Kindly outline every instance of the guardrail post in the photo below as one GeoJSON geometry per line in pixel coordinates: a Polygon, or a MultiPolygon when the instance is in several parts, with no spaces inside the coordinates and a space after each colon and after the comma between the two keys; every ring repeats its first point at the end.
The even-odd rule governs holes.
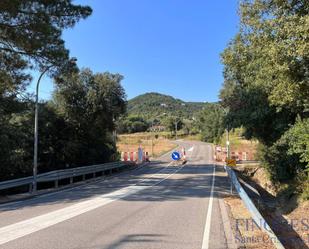
{"type": "MultiPolygon", "coordinates": [[[[126,167],[126,165],[118,162],[112,162],[114,163],[109,163],[97,165],[86,167],[81,167],[73,169],[69,168],[67,169],[57,170],[41,174],[38,175],[38,182],[48,182],[53,183],[55,188],[59,187],[61,179],[69,179],[69,183],[72,184],[74,183],[74,177],[78,177],[82,176],[84,182],[87,178],[87,175],[93,175],[94,178],[100,176],[100,172],[107,174],[111,174],[115,171],[120,171],[120,167],[126,167]]],[[[34,189],[33,188],[33,177],[26,177],[22,178],[16,179],[0,182],[0,190],[14,187],[23,186],[30,186],[24,191],[28,191],[33,194],[34,189]]]]}
{"type": "Polygon", "coordinates": [[[33,188],[33,184],[32,181],[29,185],[29,193],[31,193],[33,188]]]}
{"type": "Polygon", "coordinates": [[[230,179],[230,193],[233,194],[233,175],[230,168],[229,167],[225,165],[224,167],[230,179]]]}

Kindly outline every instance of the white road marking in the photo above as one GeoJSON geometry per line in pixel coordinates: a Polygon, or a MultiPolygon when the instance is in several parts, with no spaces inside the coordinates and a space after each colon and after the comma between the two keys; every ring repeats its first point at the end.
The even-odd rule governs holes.
{"type": "Polygon", "coordinates": [[[215,182],[215,171],[216,169],[214,164],[212,183],[211,190],[208,207],[206,219],[204,230],[203,238],[202,249],[209,249],[209,240],[210,234],[211,220],[212,214],[213,198],[213,194],[215,182]]]}
{"type": "Polygon", "coordinates": [[[129,186],[110,193],[98,196],[93,198],[89,200],[83,201],[65,208],[61,209],[42,215],[32,218],[13,224],[0,228],[0,245],[4,244],[8,242],[41,230],[49,227],[77,216],[90,211],[108,204],[112,202],[159,184],[170,177],[176,173],[184,167],[184,166],[177,168],[173,168],[173,170],[169,167],[167,167],[150,176],[148,179],[144,179],[142,182],[149,181],[151,177],[154,182],[152,185],[138,185],[140,182],[134,185],[129,186]]]}
{"type": "Polygon", "coordinates": [[[193,146],[187,150],[190,152],[192,152],[194,150],[194,146],[193,146]]]}
{"type": "MultiPolygon", "coordinates": [[[[92,179],[88,182],[87,181],[83,182],[79,185],[53,191],[54,192],[43,193],[34,197],[28,199],[17,201],[13,201],[6,203],[0,204],[0,210],[1,208],[10,207],[18,207],[20,203],[22,206],[25,202],[39,199],[59,194],[59,193],[68,192],[75,189],[81,188],[88,185],[99,183],[105,181],[109,179],[117,179],[118,177],[128,173],[129,172],[123,172],[121,173],[116,174],[118,175],[105,176],[102,178],[94,179],[94,181],[91,181],[92,179]]],[[[144,168],[145,164],[134,169],[130,172],[137,171],[144,168]]],[[[166,168],[165,166],[164,168],[158,171],[157,172],[157,173],[166,168]]],[[[170,166],[171,162],[166,166],[170,166]]]]}

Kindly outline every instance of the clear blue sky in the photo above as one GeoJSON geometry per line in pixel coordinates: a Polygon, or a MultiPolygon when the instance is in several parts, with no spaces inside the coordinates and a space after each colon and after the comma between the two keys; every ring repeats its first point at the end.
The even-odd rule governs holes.
{"type": "MultiPolygon", "coordinates": [[[[238,0],[141,0],[81,0],[73,2],[90,5],[93,9],[93,13],[91,17],[78,23],[74,28],[64,32],[63,37],[66,42],[66,47],[70,49],[71,56],[77,57],[79,67],[88,67],[95,72],[102,72],[107,71],[122,74],[125,78],[122,83],[129,99],[146,92],[154,91],[170,95],[188,101],[218,101],[218,93],[223,80],[222,73],[222,66],[220,62],[220,54],[238,30],[238,20],[237,12],[238,0]]],[[[53,87],[50,79],[45,77],[42,82],[40,93],[41,98],[49,98],[53,87]]],[[[34,85],[30,85],[30,91],[34,90],[34,85]]]]}

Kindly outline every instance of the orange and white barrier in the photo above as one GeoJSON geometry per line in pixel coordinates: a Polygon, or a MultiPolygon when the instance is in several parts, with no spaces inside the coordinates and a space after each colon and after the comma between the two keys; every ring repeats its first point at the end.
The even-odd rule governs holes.
{"type": "Polygon", "coordinates": [[[122,161],[128,161],[128,156],[127,152],[122,152],[122,161]]]}
{"type": "Polygon", "coordinates": [[[185,161],[186,161],[186,151],[184,147],[182,147],[182,160],[185,161]]]}
{"type": "MultiPolygon", "coordinates": [[[[254,160],[255,158],[255,154],[251,152],[245,151],[241,151],[235,152],[237,151],[231,151],[230,157],[231,159],[235,159],[237,161],[241,161],[254,160]]],[[[214,156],[215,160],[220,161],[225,161],[227,157],[227,153],[226,148],[220,146],[216,146],[215,149],[215,154],[214,156]]]]}
{"type": "Polygon", "coordinates": [[[133,152],[121,152],[121,161],[128,162],[139,162],[137,163],[145,162],[149,162],[149,156],[148,152],[145,152],[141,151],[141,155],[138,154],[140,153],[135,151],[133,152]]]}
{"type": "Polygon", "coordinates": [[[149,153],[148,152],[144,152],[143,159],[144,162],[150,162],[149,157],[149,153]]]}

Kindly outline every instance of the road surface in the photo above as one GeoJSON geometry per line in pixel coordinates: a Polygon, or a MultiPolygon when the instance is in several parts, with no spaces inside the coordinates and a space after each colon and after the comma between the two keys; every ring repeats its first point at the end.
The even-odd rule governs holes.
{"type": "Polygon", "coordinates": [[[7,249],[92,249],[119,248],[150,249],[154,248],[189,249],[215,249],[234,248],[230,225],[225,205],[221,198],[229,191],[229,181],[222,167],[214,165],[211,146],[201,142],[178,142],[186,148],[188,161],[186,165],[170,166],[170,155],[163,156],[159,161],[151,163],[139,169],[125,172],[108,179],[87,184],[57,192],[44,195],[31,199],[8,204],[0,205],[0,248],[7,249]]]}

